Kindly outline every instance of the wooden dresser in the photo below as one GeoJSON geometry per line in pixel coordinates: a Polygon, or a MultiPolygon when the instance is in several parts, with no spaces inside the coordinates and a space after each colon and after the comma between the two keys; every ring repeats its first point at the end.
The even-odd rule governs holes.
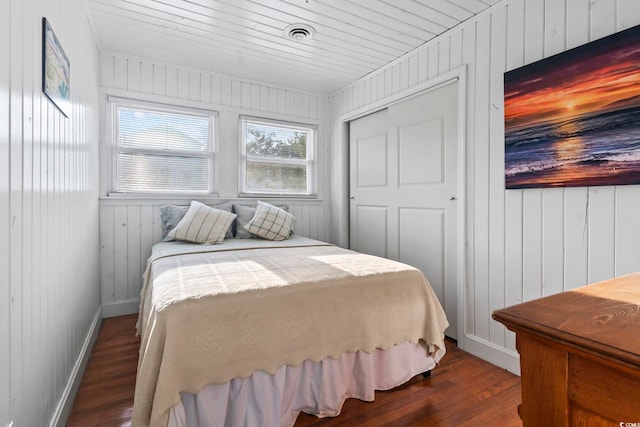
{"type": "Polygon", "coordinates": [[[522,393],[522,403],[519,410],[524,427],[600,426],[640,427],[640,272],[495,311],[492,317],[516,333],[516,346],[520,356],[522,393]]]}

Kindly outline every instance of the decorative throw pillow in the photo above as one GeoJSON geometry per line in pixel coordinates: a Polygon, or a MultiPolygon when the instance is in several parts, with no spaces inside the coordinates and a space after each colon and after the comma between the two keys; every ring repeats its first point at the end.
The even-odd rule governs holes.
{"type": "Polygon", "coordinates": [[[296,218],[291,214],[282,209],[264,202],[259,201],[254,215],[250,222],[244,226],[245,230],[262,238],[269,240],[284,240],[288,238],[296,218]]]}
{"type": "Polygon", "coordinates": [[[235,214],[208,206],[196,201],[192,201],[187,211],[176,227],[167,234],[167,238],[197,243],[208,244],[223,243],[225,236],[236,216],[235,214]]]}
{"type": "MultiPolygon", "coordinates": [[[[172,241],[173,238],[168,237],[168,233],[175,228],[182,218],[183,218],[190,206],[189,205],[183,206],[170,205],[160,206],[161,225],[163,241],[172,241]]],[[[221,204],[211,206],[211,207],[229,212],[232,212],[232,202],[228,201],[221,204]]],[[[233,238],[233,232],[232,227],[230,227],[225,235],[225,239],[229,238],[233,238]]]]}
{"type": "MultiPolygon", "coordinates": [[[[256,236],[247,231],[245,227],[252,219],[254,217],[256,210],[256,205],[243,205],[233,204],[232,212],[238,215],[235,221],[234,220],[233,233],[234,237],[241,239],[255,238],[256,236]]],[[[288,205],[275,205],[275,206],[288,212],[288,205]]],[[[293,233],[293,229],[292,227],[291,233],[293,233]]]]}

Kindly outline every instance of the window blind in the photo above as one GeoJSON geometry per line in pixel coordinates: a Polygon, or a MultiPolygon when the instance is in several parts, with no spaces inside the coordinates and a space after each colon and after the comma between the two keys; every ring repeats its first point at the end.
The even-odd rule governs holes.
{"type": "Polygon", "coordinates": [[[116,111],[115,165],[116,175],[116,192],[211,192],[213,171],[213,116],[204,114],[164,111],[126,106],[117,106],[116,111]]]}

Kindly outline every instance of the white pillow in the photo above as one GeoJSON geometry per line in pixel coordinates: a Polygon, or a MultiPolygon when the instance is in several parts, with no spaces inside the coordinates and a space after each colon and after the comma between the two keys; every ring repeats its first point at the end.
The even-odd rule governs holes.
{"type": "Polygon", "coordinates": [[[284,240],[288,238],[296,218],[284,210],[264,202],[258,201],[256,211],[251,221],[243,227],[251,233],[267,240],[284,240]]]}
{"type": "Polygon", "coordinates": [[[167,234],[168,238],[203,244],[214,244],[223,242],[226,233],[232,224],[237,215],[230,212],[210,207],[201,203],[196,201],[192,201],[187,211],[176,227],[167,234]]]}
{"type": "MultiPolygon", "coordinates": [[[[169,241],[174,240],[166,236],[170,231],[177,226],[177,225],[186,213],[190,206],[177,205],[166,205],[160,207],[160,212],[163,241],[169,241]]],[[[220,204],[212,205],[208,205],[214,208],[230,212],[232,212],[233,203],[229,201],[220,204]]],[[[225,239],[229,238],[233,238],[233,226],[230,227],[225,236],[225,239]]]]}

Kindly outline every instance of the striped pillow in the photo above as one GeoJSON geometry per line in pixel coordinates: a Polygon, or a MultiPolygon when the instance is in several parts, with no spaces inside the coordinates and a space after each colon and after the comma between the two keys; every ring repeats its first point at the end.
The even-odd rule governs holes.
{"type": "Polygon", "coordinates": [[[210,207],[196,201],[192,201],[185,215],[175,228],[167,234],[168,238],[196,243],[210,244],[223,243],[226,232],[232,224],[237,215],[230,212],[210,207]]]}
{"type": "Polygon", "coordinates": [[[264,202],[258,201],[258,205],[252,220],[243,227],[251,233],[267,240],[284,240],[288,238],[296,218],[284,210],[264,202]]]}
{"type": "MultiPolygon", "coordinates": [[[[160,212],[162,232],[163,241],[170,241],[174,240],[166,236],[173,228],[175,228],[182,218],[183,218],[190,206],[176,205],[166,205],[160,207],[160,212]]],[[[214,208],[230,212],[234,212],[232,210],[233,205],[231,201],[228,201],[220,204],[208,205],[214,208]]],[[[233,227],[230,227],[225,236],[225,239],[229,238],[233,238],[233,227]]]]}

